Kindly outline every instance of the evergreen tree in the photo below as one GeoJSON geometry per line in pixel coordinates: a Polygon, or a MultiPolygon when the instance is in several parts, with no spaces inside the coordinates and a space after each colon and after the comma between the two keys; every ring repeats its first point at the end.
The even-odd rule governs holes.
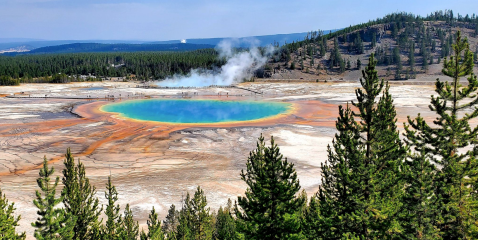
{"type": "MultiPolygon", "coordinates": [[[[178,221],[178,225],[176,229],[175,236],[176,234],[176,239],[183,240],[195,239],[194,238],[194,236],[192,232],[192,216],[191,209],[189,206],[189,202],[191,201],[189,191],[186,195],[186,198],[183,203],[183,206],[179,212],[178,221]]],[[[169,237],[168,235],[168,239],[172,239],[169,237]]]]}
{"type": "Polygon", "coordinates": [[[63,171],[63,177],[62,181],[64,185],[62,195],[66,213],[76,217],[76,222],[74,228],[74,239],[92,239],[93,232],[98,229],[101,223],[98,218],[101,213],[102,209],[99,205],[99,200],[93,196],[96,194],[95,187],[90,185],[89,180],[86,176],[84,165],[83,165],[78,158],[78,165],[75,165],[75,161],[71,153],[70,148],[68,148],[65,155],[66,159],[64,161],[65,168],[63,171]]]}
{"type": "Polygon", "coordinates": [[[347,70],[350,70],[351,68],[351,63],[349,58],[347,61],[347,65],[346,66],[347,70]]]}
{"type": "Polygon", "coordinates": [[[20,234],[16,233],[15,229],[18,225],[18,221],[20,220],[20,216],[16,217],[13,214],[14,210],[16,210],[13,203],[9,204],[8,200],[5,196],[0,189],[0,239],[13,240],[18,240],[25,239],[26,236],[24,232],[20,234]]]}
{"type": "Polygon", "coordinates": [[[358,112],[353,112],[349,106],[345,108],[339,105],[339,115],[336,125],[338,131],[333,142],[332,147],[328,146],[328,159],[326,163],[321,165],[322,173],[321,185],[317,196],[319,203],[320,223],[316,229],[321,231],[318,235],[325,239],[354,238],[359,239],[385,239],[390,238],[401,231],[396,217],[400,206],[399,198],[402,194],[401,163],[406,153],[406,148],[402,146],[396,126],[396,114],[388,84],[385,84],[383,79],[379,80],[375,68],[376,62],[372,53],[367,67],[362,71],[363,77],[359,80],[363,88],[356,89],[357,103],[352,102],[353,106],[357,108],[358,112]],[[382,96],[377,102],[376,99],[382,92],[382,96]],[[360,119],[359,123],[355,120],[356,116],[360,119]]]}
{"type": "Polygon", "coordinates": [[[202,189],[198,185],[198,187],[192,199],[188,193],[184,202],[184,206],[180,212],[179,219],[179,224],[177,228],[177,239],[195,239],[200,240],[207,239],[211,239],[214,231],[213,219],[209,211],[211,210],[207,206],[207,200],[202,189]]]}
{"type": "Polygon", "coordinates": [[[136,240],[139,234],[139,229],[138,222],[133,220],[133,214],[129,206],[129,204],[127,204],[124,211],[124,216],[122,220],[122,224],[121,227],[122,229],[120,233],[120,238],[118,239],[129,240],[136,240]]]}
{"type": "Polygon", "coordinates": [[[147,220],[148,232],[149,233],[145,233],[144,230],[141,232],[140,239],[143,240],[165,240],[164,235],[162,231],[161,225],[161,221],[159,220],[158,219],[158,215],[153,207],[152,211],[149,215],[149,219],[147,220]]]}
{"type": "Polygon", "coordinates": [[[326,45],[322,45],[320,49],[320,54],[322,57],[325,56],[326,52],[326,45]]]}
{"type": "Polygon", "coordinates": [[[319,202],[316,196],[313,196],[310,200],[310,201],[303,214],[302,225],[302,229],[304,234],[307,238],[308,239],[320,239],[322,238],[321,233],[325,231],[322,230],[318,228],[322,225],[320,225],[320,221],[319,202]]]}
{"type": "Polygon", "coordinates": [[[395,80],[401,80],[401,70],[397,65],[396,69],[395,76],[394,75],[395,80]]]}
{"type": "Polygon", "coordinates": [[[213,232],[212,217],[209,211],[211,210],[207,206],[207,200],[203,190],[198,186],[198,187],[193,197],[188,205],[192,214],[192,231],[196,239],[211,239],[213,232]]]}
{"type": "Polygon", "coordinates": [[[104,234],[103,235],[106,240],[114,240],[119,238],[122,228],[122,220],[120,212],[119,214],[120,209],[120,205],[116,205],[118,198],[118,194],[114,185],[112,185],[111,176],[108,176],[108,181],[106,187],[105,197],[108,203],[105,210],[105,214],[107,218],[106,223],[103,230],[104,234]]]}
{"type": "Polygon", "coordinates": [[[340,53],[339,46],[337,38],[335,38],[334,41],[334,48],[330,56],[330,60],[331,68],[339,66],[343,62],[342,57],[340,53]]]}
{"type": "Polygon", "coordinates": [[[177,211],[175,206],[173,203],[168,211],[168,214],[163,222],[162,228],[165,235],[167,239],[176,239],[176,235],[177,227],[179,224],[179,211],[177,211]]]}
{"type": "Polygon", "coordinates": [[[356,64],[357,68],[358,69],[360,70],[362,65],[362,63],[360,59],[357,59],[357,66],[356,64]]]}
{"type": "Polygon", "coordinates": [[[435,166],[429,162],[430,156],[424,151],[423,144],[416,141],[415,132],[405,125],[406,135],[408,137],[405,141],[408,146],[412,147],[416,146],[414,153],[410,153],[404,169],[404,177],[407,183],[405,190],[404,197],[402,198],[403,208],[400,215],[400,220],[404,229],[402,235],[406,239],[439,239],[438,230],[433,226],[437,211],[434,207],[436,198],[433,194],[433,184],[435,180],[435,166]]]}
{"type": "Polygon", "coordinates": [[[293,164],[284,159],[279,148],[271,136],[271,147],[265,147],[264,139],[261,135],[257,144],[257,148],[250,153],[246,163],[246,171],[242,170],[241,175],[242,180],[245,181],[248,186],[244,197],[238,197],[238,202],[241,210],[236,211],[236,215],[243,224],[243,232],[246,239],[301,239],[300,218],[299,213],[305,200],[295,196],[301,188],[293,164]]]}
{"type": "Polygon", "coordinates": [[[340,73],[341,73],[345,72],[345,66],[346,68],[345,64],[345,60],[341,60],[340,63],[340,68],[339,69],[340,73]]]}
{"type": "Polygon", "coordinates": [[[58,239],[73,239],[74,234],[73,230],[74,224],[76,219],[72,216],[67,214],[63,208],[57,208],[57,205],[62,202],[63,198],[56,198],[56,188],[59,182],[59,178],[58,176],[53,184],[49,181],[54,172],[54,168],[48,168],[48,162],[45,156],[42,169],[41,167],[39,174],[41,176],[37,179],[37,183],[41,191],[36,190],[36,199],[32,201],[38,209],[37,213],[39,216],[32,226],[36,228],[34,233],[35,238],[43,240],[58,239]]]}
{"type": "Polygon", "coordinates": [[[414,68],[415,62],[415,46],[413,41],[411,41],[411,45],[409,53],[409,64],[412,69],[414,68]]]}
{"type": "Polygon", "coordinates": [[[393,50],[393,63],[397,63],[396,64],[400,62],[401,62],[400,57],[400,52],[398,47],[395,47],[393,50]]]}
{"type": "Polygon", "coordinates": [[[424,152],[430,155],[427,159],[437,167],[433,182],[435,202],[434,206],[437,213],[433,223],[438,229],[443,239],[472,239],[478,237],[477,233],[478,225],[477,220],[478,199],[473,196],[473,187],[476,183],[478,164],[475,156],[478,152],[476,141],[478,133],[478,127],[471,128],[469,124],[470,120],[478,116],[478,110],[476,106],[478,102],[477,92],[478,86],[477,78],[473,73],[473,58],[466,39],[461,39],[461,33],[457,32],[456,42],[453,46],[454,54],[448,61],[445,57],[442,73],[452,78],[452,82],[442,82],[437,78],[436,85],[436,92],[438,96],[432,96],[430,109],[438,115],[432,126],[428,125],[422,117],[418,116],[415,121],[409,119],[408,123],[415,130],[407,132],[407,138],[416,145],[415,149],[420,153],[424,152]],[[460,78],[468,75],[468,86],[464,87],[459,82],[460,78]]]}
{"type": "Polygon", "coordinates": [[[214,239],[221,240],[226,240],[239,239],[239,238],[236,234],[236,225],[235,220],[232,215],[232,201],[228,198],[228,202],[225,208],[220,207],[217,213],[215,227],[214,239]]]}
{"type": "Polygon", "coordinates": [[[374,48],[376,45],[376,32],[374,32],[376,31],[372,32],[371,47],[372,48],[374,48]]]}

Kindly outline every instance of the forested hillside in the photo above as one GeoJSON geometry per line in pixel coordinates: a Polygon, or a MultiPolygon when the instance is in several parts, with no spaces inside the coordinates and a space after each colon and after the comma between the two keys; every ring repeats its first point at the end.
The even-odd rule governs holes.
{"type": "Polygon", "coordinates": [[[14,85],[20,83],[43,82],[49,82],[58,75],[69,76],[74,78],[78,75],[91,75],[97,77],[133,77],[139,80],[154,79],[158,79],[177,74],[183,74],[188,72],[194,68],[201,68],[210,69],[216,66],[220,66],[224,63],[224,59],[218,58],[218,53],[212,49],[204,49],[200,50],[183,52],[161,52],[111,53],[87,53],[44,55],[28,55],[11,57],[5,56],[0,56],[0,85],[14,85]]]}
{"type": "Polygon", "coordinates": [[[358,70],[366,63],[370,53],[374,53],[378,62],[378,71],[380,76],[387,79],[402,80],[416,78],[418,74],[425,75],[436,74],[440,72],[440,68],[443,58],[452,55],[451,45],[458,29],[467,38],[470,44],[470,49],[475,55],[475,62],[478,49],[478,17],[474,14],[470,16],[454,15],[453,10],[434,12],[426,17],[422,17],[407,13],[394,13],[383,18],[350,27],[331,33],[326,33],[322,31],[313,31],[302,41],[289,43],[273,56],[265,68],[265,77],[278,78],[289,78],[295,76],[300,76],[306,78],[321,78],[329,76],[358,78],[360,74],[358,70]]]}

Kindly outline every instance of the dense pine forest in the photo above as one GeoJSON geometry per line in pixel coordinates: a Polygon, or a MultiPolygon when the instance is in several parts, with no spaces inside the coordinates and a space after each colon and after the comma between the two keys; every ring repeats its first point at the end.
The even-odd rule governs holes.
{"type": "MultiPolygon", "coordinates": [[[[436,80],[436,95],[431,97],[430,110],[438,116],[433,122],[427,122],[420,116],[410,117],[405,125],[404,140],[400,139],[397,127],[397,115],[387,81],[379,78],[376,68],[378,61],[372,53],[360,79],[361,88],[356,89],[356,100],[344,106],[339,106],[335,138],[328,148],[328,159],[321,167],[321,176],[316,176],[321,188],[310,200],[301,187],[293,164],[287,161],[272,137],[270,146],[266,146],[263,136],[258,140],[256,149],[251,152],[242,171],[238,174],[247,186],[246,192],[234,202],[229,200],[227,205],[213,212],[207,205],[207,200],[203,190],[198,186],[196,192],[186,195],[181,208],[171,205],[167,217],[161,221],[153,206],[147,222],[147,229],[140,230],[128,204],[121,213],[113,177],[109,177],[105,190],[98,190],[89,183],[85,167],[67,150],[64,162],[65,168],[59,176],[45,158],[37,180],[38,188],[33,202],[38,209],[38,220],[32,224],[37,239],[242,239],[445,239],[478,239],[478,165],[476,140],[478,136],[478,126],[470,126],[470,121],[478,116],[478,81],[473,72],[473,54],[466,39],[458,32],[451,47],[452,53],[449,58],[445,57],[442,62],[442,73],[453,80],[446,82],[436,80]],[[97,191],[104,191],[107,205],[102,207],[95,195],[97,191]],[[56,192],[60,179],[64,186],[60,193],[56,192]],[[106,214],[106,219],[99,219],[102,212],[106,214]],[[466,79],[466,87],[459,84],[466,79]]],[[[4,239],[24,239],[26,234],[14,232],[20,218],[14,215],[14,203],[9,203],[5,195],[0,196],[0,236],[4,239]]]]}
{"type": "Polygon", "coordinates": [[[303,40],[286,44],[274,55],[265,68],[267,77],[277,73],[293,70],[308,74],[302,76],[311,78],[319,76],[330,75],[340,76],[347,72],[358,70],[373,52],[380,68],[379,75],[390,80],[404,80],[416,78],[416,74],[427,74],[431,65],[441,63],[442,59],[452,54],[452,45],[458,30],[462,32],[463,37],[467,37],[476,62],[478,51],[478,18],[475,14],[463,16],[459,14],[455,15],[452,10],[431,12],[426,18],[407,13],[394,13],[369,22],[348,27],[332,33],[326,33],[322,31],[313,31],[303,40]]]}
{"type": "Polygon", "coordinates": [[[181,52],[161,52],[107,53],[86,53],[66,54],[44,55],[28,55],[11,57],[7,56],[0,56],[0,85],[16,85],[20,83],[40,83],[78,81],[86,80],[79,75],[94,76],[87,79],[92,80],[104,77],[124,77],[129,79],[133,77],[138,80],[161,79],[176,74],[183,74],[187,73],[192,69],[198,68],[211,69],[215,67],[219,67],[226,61],[218,57],[218,53],[213,49],[204,49],[195,51],[181,52]]]}

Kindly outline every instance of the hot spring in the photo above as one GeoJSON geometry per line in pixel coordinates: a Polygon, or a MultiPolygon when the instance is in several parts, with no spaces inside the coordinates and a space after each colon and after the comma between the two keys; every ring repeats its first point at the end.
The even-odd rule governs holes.
{"type": "Polygon", "coordinates": [[[288,103],[251,101],[230,101],[208,100],[194,100],[172,99],[149,99],[147,100],[134,100],[104,105],[101,110],[106,112],[117,113],[122,117],[138,120],[149,121],[172,123],[222,123],[229,122],[246,121],[262,119],[285,113],[291,109],[292,105],[288,103]]]}

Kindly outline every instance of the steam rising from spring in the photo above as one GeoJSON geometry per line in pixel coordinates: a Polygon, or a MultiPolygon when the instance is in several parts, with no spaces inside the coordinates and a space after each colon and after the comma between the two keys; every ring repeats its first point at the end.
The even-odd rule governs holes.
{"type": "Polygon", "coordinates": [[[220,85],[224,86],[229,85],[243,81],[243,79],[248,79],[252,77],[254,72],[259,69],[267,63],[268,56],[273,53],[274,48],[270,45],[264,52],[264,56],[257,47],[251,47],[248,51],[234,52],[233,46],[235,42],[228,40],[220,42],[216,47],[216,49],[219,53],[219,57],[227,59],[227,62],[219,69],[214,70],[194,69],[186,76],[175,75],[157,83],[158,86],[167,87],[202,87],[214,85],[220,85]]]}

